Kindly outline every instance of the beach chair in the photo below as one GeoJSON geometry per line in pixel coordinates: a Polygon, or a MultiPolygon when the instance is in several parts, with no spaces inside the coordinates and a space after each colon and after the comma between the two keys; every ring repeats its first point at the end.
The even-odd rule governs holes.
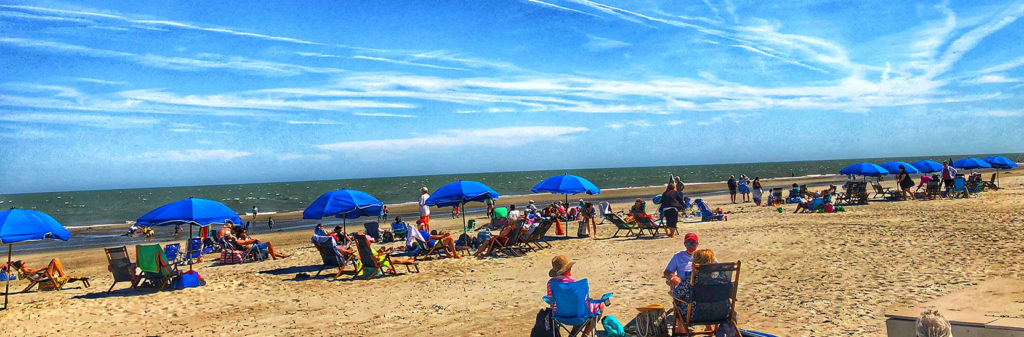
{"type": "Polygon", "coordinates": [[[112,248],[104,248],[107,257],[109,269],[112,275],[114,281],[106,293],[110,293],[115,285],[119,282],[131,282],[131,289],[135,288],[140,278],[136,271],[135,267],[131,262],[126,246],[112,248]]]}
{"type": "Polygon", "coordinates": [[[661,226],[648,216],[638,216],[634,215],[634,221],[638,228],[637,232],[637,238],[640,238],[642,235],[644,230],[647,230],[651,237],[654,238],[658,237],[659,233],[658,230],[664,227],[661,226]]]}
{"type": "Polygon", "coordinates": [[[546,244],[547,248],[553,247],[547,242],[545,238],[546,234],[550,229],[553,226],[554,222],[545,220],[533,230],[530,237],[526,240],[524,244],[533,244],[536,248],[535,250],[543,249],[546,244]]]}
{"type": "Polygon", "coordinates": [[[807,195],[808,191],[807,185],[805,184],[801,185],[799,185],[799,192],[801,196],[807,195]]]}
{"type": "Polygon", "coordinates": [[[396,222],[391,224],[392,231],[396,239],[403,240],[405,239],[406,235],[408,235],[408,231],[404,222],[400,223],[396,222]]]}
{"type": "Polygon", "coordinates": [[[795,187],[790,189],[789,193],[787,198],[785,199],[787,203],[798,203],[800,198],[802,198],[803,194],[802,195],[801,190],[799,187],[795,187]]]}
{"type": "Polygon", "coordinates": [[[379,223],[375,222],[364,223],[365,234],[369,236],[375,240],[375,242],[382,243],[381,238],[382,236],[379,227],[379,223]]]}
{"type": "Polygon", "coordinates": [[[615,238],[623,230],[627,231],[624,236],[635,236],[634,229],[638,229],[636,225],[627,223],[621,218],[615,214],[611,213],[609,214],[605,214],[604,218],[616,226],[617,230],[612,237],[615,238]]]}
{"type": "Polygon", "coordinates": [[[962,176],[957,176],[954,180],[954,187],[952,195],[954,197],[960,198],[967,197],[969,192],[968,192],[965,178],[962,176]]]}
{"type": "Polygon", "coordinates": [[[591,336],[596,336],[598,321],[602,313],[595,313],[590,311],[590,304],[604,303],[612,297],[614,293],[606,293],[599,300],[590,299],[589,294],[589,283],[586,278],[575,282],[560,282],[552,280],[548,282],[551,289],[551,297],[543,296],[542,300],[552,307],[551,319],[553,335],[557,336],[559,331],[567,331],[569,336],[574,336],[582,330],[588,324],[592,324],[591,336]]]}
{"type": "Polygon", "coordinates": [[[494,251],[497,253],[504,253],[508,256],[520,257],[525,255],[527,248],[522,247],[522,240],[521,236],[522,232],[522,226],[516,225],[516,227],[509,233],[507,241],[503,244],[499,241],[495,240],[494,242],[500,246],[494,251]]]}
{"type": "Polygon", "coordinates": [[[46,268],[43,269],[31,274],[25,274],[19,269],[17,270],[19,278],[29,281],[29,285],[24,288],[21,292],[24,293],[30,291],[32,288],[38,286],[39,291],[61,290],[65,285],[73,280],[77,281],[79,280],[83,282],[86,287],[89,287],[88,278],[73,278],[69,276],[60,277],[62,276],[51,274],[46,268]]]}
{"type": "Polygon", "coordinates": [[[883,188],[879,182],[875,181],[871,181],[871,185],[875,192],[873,198],[877,199],[880,194],[883,199],[899,199],[900,197],[898,191],[893,191],[892,188],[883,188]]]}
{"type": "Polygon", "coordinates": [[[772,188],[771,191],[772,199],[780,203],[785,204],[787,199],[783,198],[783,188],[772,188]]]}
{"type": "Polygon", "coordinates": [[[187,251],[183,254],[182,259],[182,263],[197,263],[203,255],[213,252],[213,247],[208,245],[204,245],[202,238],[193,238],[188,241],[187,246],[187,251]]]}
{"type": "Polygon", "coordinates": [[[386,251],[374,252],[369,242],[364,233],[358,233],[353,240],[356,245],[359,258],[360,265],[353,278],[359,278],[362,273],[366,280],[368,280],[376,276],[378,273],[382,275],[386,274],[399,275],[394,267],[397,264],[405,265],[408,271],[412,272],[412,267],[415,267],[417,273],[419,272],[418,263],[410,261],[396,259],[392,259],[390,253],[386,251]]]}
{"type": "Polygon", "coordinates": [[[941,196],[941,181],[933,180],[928,182],[926,186],[925,195],[926,199],[931,200],[935,199],[937,197],[941,196]]]}
{"type": "Polygon", "coordinates": [[[159,244],[153,244],[149,245],[136,245],[137,259],[137,266],[142,273],[142,278],[140,281],[160,290],[170,283],[176,272],[169,264],[164,253],[159,244]]]}
{"type": "Polygon", "coordinates": [[[335,278],[339,277],[347,264],[355,260],[355,257],[350,253],[347,257],[337,249],[337,242],[332,236],[322,236],[316,235],[311,239],[319,253],[322,260],[322,265],[315,276],[318,276],[324,269],[331,268],[338,268],[338,272],[332,277],[335,278]]]}
{"type": "Polygon", "coordinates": [[[165,245],[164,249],[165,257],[169,264],[178,264],[182,262],[180,259],[180,243],[174,243],[165,245]]]}
{"type": "Polygon", "coordinates": [[[739,330],[735,314],[736,299],[740,268],[740,261],[732,263],[702,264],[694,264],[689,280],[683,280],[690,283],[690,291],[688,299],[673,297],[674,313],[673,326],[683,327],[684,333],[677,335],[673,327],[672,336],[715,335],[716,330],[721,329],[723,324],[728,328],[739,330]],[[695,325],[705,325],[705,330],[690,330],[695,325]]]}
{"type": "Polygon", "coordinates": [[[701,213],[702,218],[701,220],[702,222],[717,221],[725,220],[725,216],[722,214],[714,214],[714,213],[703,199],[695,199],[694,203],[698,208],[701,213]]]}

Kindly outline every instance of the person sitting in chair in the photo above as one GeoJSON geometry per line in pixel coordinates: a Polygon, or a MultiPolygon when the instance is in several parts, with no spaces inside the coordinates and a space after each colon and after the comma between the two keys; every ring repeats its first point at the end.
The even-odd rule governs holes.
{"type": "Polygon", "coordinates": [[[61,278],[65,278],[69,281],[82,281],[85,287],[89,287],[88,277],[72,278],[65,272],[61,261],[57,258],[53,258],[46,267],[36,269],[30,268],[21,260],[14,261],[9,264],[0,265],[0,272],[12,273],[17,270],[25,278],[32,281],[37,281],[50,276],[61,278]]]}
{"type": "MultiPolygon", "coordinates": [[[[569,260],[563,255],[558,255],[552,259],[552,267],[548,274],[550,278],[546,285],[546,298],[553,298],[551,287],[552,282],[559,282],[568,283],[577,281],[572,276],[571,269],[575,262],[569,260]]],[[[604,308],[611,305],[611,301],[607,300],[602,303],[592,303],[588,302],[588,308],[592,314],[597,314],[599,319],[604,310],[604,308]]],[[[588,336],[595,327],[591,322],[594,321],[588,321],[588,323],[584,324],[582,336],[588,336]]],[[[552,306],[552,312],[556,311],[556,307],[552,306]]],[[[574,332],[569,335],[575,336],[574,332]]],[[[579,328],[573,328],[574,331],[579,328]]]]}
{"type": "Polygon", "coordinates": [[[819,193],[815,192],[810,199],[805,198],[801,198],[801,202],[798,204],[794,213],[802,213],[806,211],[810,211],[813,212],[824,205],[824,200],[819,193]]]}
{"type": "Polygon", "coordinates": [[[432,248],[439,243],[448,257],[461,258],[457,252],[455,243],[450,233],[440,233],[434,234],[430,233],[425,230],[417,230],[410,225],[407,225],[407,230],[410,232],[406,239],[406,246],[407,251],[416,249],[413,242],[414,239],[418,241],[426,244],[427,248],[432,248]]]}
{"type": "Polygon", "coordinates": [[[274,260],[281,258],[286,258],[291,256],[277,252],[273,247],[272,243],[268,241],[264,242],[249,236],[245,230],[239,227],[235,227],[233,240],[234,244],[246,250],[250,250],[255,247],[262,253],[269,255],[274,260]]]}
{"type": "Polygon", "coordinates": [[[507,243],[511,232],[516,228],[516,224],[507,224],[497,236],[491,237],[484,241],[474,254],[474,256],[481,259],[488,255],[492,254],[494,250],[507,243]]]}
{"type": "MultiPolygon", "coordinates": [[[[669,293],[680,308],[685,308],[687,302],[693,301],[689,276],[685,279],[674,278],[669,280],[669,284],[672,288],[669,293]]],[[[693,264],[701,265],[704,264],[712,264],[718,262],[713,253],[710,249],[702,249],[694,251],[692,258],[691,269],[693,264]]],[[[720,329],[724,336],[738,336],[735,331],[735,328],[730,329],[726,327],[724,329],[720,325],[720,329]]],[[[685,334],[685,329],[681,324],[677,324],[675,334],[685,334]]],[[[714,278],[722,278],[723,281],[732,281],[727,274],[718,274],[714,278]]],[[[720,336],[718,333],[716,336],[720,336]]]]}

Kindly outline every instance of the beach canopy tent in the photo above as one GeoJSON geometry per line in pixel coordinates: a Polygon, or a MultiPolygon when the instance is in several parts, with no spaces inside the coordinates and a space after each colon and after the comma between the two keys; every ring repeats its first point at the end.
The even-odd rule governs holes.
{"type": "Polygon", "coordinates": [[[323,194],[310,204],[303,212],[303,219],[322,219],[325,217],[334,217],[341,218],[346,231],[347,231],[347,219],[354,219],[363,216],[370,216],[374,217],[382,215],[383,203],[371,195],[363,191],[347,189],[340,189],[323,194]]]}
{"type": "MultiPolygon", "coordinates": [[[[191,197],[185,199],[166,204],[149,212],[136,220],[135,224],[139,226],[164,226],[174,224],[189,224],[189,238],[192,238],[192,225],[202,226],[214,223],[224,223],[228,221],[238,224],[242,222],[237,213],[221,203],[211,200],[191,197]]],[[[191,259],[188,267],[192,270],[191,259]]]]}
{"type": "Polygon", "coordinates": [[[956,168],[961,169],[991,168],[993,166],[985,161],[977,158],[970,157],[955,161],[952,165],[956,168]]]}
{"type": "Polygon", "coordinates": [[[889,174],[890,172],[884,168],[878,165],[872,163],[862,162],[848,166],[840,171],[840,174],[845,175],[858,175],[876,177],[889,174]]]}
{"type": "Polygon", "coordinates": [[[888,171],[893,174],[899,174],[899,166],[902,165],[909,174],[916,174],[923,173],[911,164],[901,161],[890,161],[879,165],[884,168],[888,171]]]}
{"type": "MultiPolygon", "coordinates": [[[[9,245],[7,265],[11,264],[13,248],[13,243],[46,239],[59,239],[65,241],[70,239],[70,232],[62,225],[46,213],[38,211],[13,208],[0,212],[0,243],[9,245]]],[[[9,278],[7,278],[4,300],[4,311],[8,306],[9,278]]]]}
{"type": "Polygon", "coordinates": [[[922,173],[929,173],[938,172],[942,170],[943,166],[941,163],[935,161],[929,160],[922,160],[911,163],[912,166],[922,173]]]}
{"type": "Polygon", "coordinates": [[[445,207],[450,207],[459,206],[462,211],[462,215],[464,224],[464,231],[466,225],[464,205],[469,202],[483,202],[489,199],[499,199],[499,194],[495,190],[480,182],[460,180],[443,186],[436,190],[425,202],[426,206],[445,207]]]}

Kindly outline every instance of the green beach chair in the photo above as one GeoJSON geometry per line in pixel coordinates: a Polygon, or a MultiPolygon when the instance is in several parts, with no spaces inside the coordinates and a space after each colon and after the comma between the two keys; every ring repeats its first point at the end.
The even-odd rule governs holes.
{"type": "Polygon", "coordinates": [[[142,281],[155,288],[162,290],[166,285],[170,283],[176,272],[175,270],[171,268],[162,249],[159,244],[154,244],[150,245],[136,245],[137,255],[137,266],[142,273],[142,281]]]}

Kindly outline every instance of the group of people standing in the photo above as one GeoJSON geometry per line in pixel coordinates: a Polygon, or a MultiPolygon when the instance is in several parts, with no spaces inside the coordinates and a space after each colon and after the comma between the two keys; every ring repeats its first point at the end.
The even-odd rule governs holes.
{"type": "Polygon", "coordinates": [[[741,194],[741,202],[749,202],[753,201],[756,205],[760,206],[762,199],[763,189],[759,177],[755,177],[752,181],[745,175],[741,174],[739,179],[737,180],[735,176],[730,176],[726,183],[730,194],[731,203],[736,204],[737,202],[737,194],[741,194]]]}

